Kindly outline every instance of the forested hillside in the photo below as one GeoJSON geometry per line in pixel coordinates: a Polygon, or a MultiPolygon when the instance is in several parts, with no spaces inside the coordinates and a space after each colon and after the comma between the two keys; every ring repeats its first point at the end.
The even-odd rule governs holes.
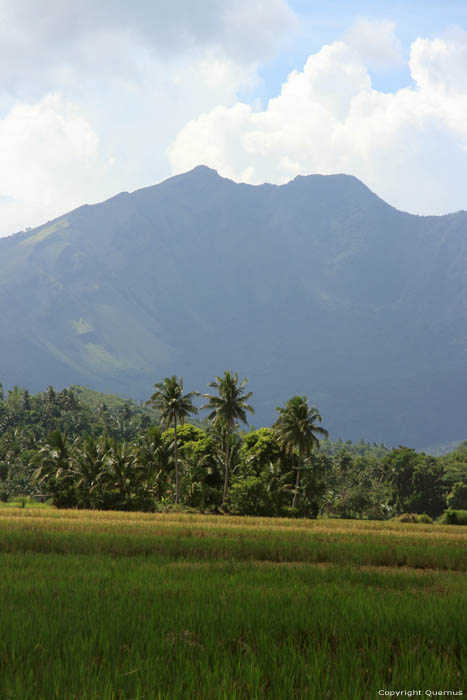
{"type": "Polygon", "coordinates": [[[183,373],[188,386],[199,387],[230,366],[249,378],[256,397],[256,427],[273,423],[276,407],[293,394],[309,396],[319,406],[332,437],[409,445],[419,448],[464,439],[467,347],[467,213],[436,217],[419,217],[401,213],[382,201],[355,178],[343,175],[299,177],[283,186],[237,184],[202,166],[153,187],[121,194],[101,204],[82,207],[36,229],[0,240],[1,379],[8,388],[17,384],[37,393],[51,384],[61,389],[73,383],[146,400],[148,387],[165,376],[183,373]]]}

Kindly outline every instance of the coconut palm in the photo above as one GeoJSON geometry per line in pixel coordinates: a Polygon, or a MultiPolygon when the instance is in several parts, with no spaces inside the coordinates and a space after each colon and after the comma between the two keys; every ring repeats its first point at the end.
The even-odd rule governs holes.
{"type": "Polygon", "coordinates": [[[34,460],[35,464],[39,464],[33,475],[34,480],[41,483],[51,477],[55,477],[58,481],[70,477],[70,450],[66,432],[61,433],[58,429],[50,433],[46,442],[40,448],[36,454],[34,460]]]}
{"type": "Polygon", "coordinates": [[[284,408],[277,408],[279,415],[272,427],[286,453],[293,457],[294,451],[298,450],[299,460],[297,469],[295,489],[292,503],[292,507],[296,506],[300,483],[300,474],[307,456],[313,449],[319,449],[319,441],[317,434],[328,438],[328,431],[315,424],[323,419],[316,408],[309,406],[307,396],[295,396],[287,401],[284,408]]]}
{"type": "Polygon", "coordinates": [[[135,466],[138,471],[142,476],[142,480],[147,484],[151,492],[160,500],[165,491],[168,467],[171,455],[167,443],[163,441],[161,429],[157,426],[152,426],[139,436],[133,447],[135,466]]]}
{"type": "Polygon", "coordinates": [[[127,506],[130,501],[132,491],[138,484],[140,474],[135,467],[134,457],[132,446],[125,441],[121,442],[108,442],[108,447],[105,452],[104,469],[98,474],[96,487],[108,488],[117,490],[120,500],[120,505],[127,506]]]}
{"type": "Polygon", "coordinates": [[[246,402],[253,396],[252,392],[245,393],[244,388],[247,383],[247,378],[239,382],[237,373],[225,371],[223,377],[217,376],[215,380],[209,383],[210,387],[217,389],[219,395],[203,394],[204,398],[208,399],[208,403],[200,408],[210,410],[208,418],[217,427],[225,427],[225,471],[222,507],[225,507],[230,473],[231,441],[231,435],[236,425],[236,420],[247,424],[246,412],[254,413],[254,409],[246,402]]]}
{"type": "Polygon", "coordinates": [[[176,481],[175,503],[178,504],[179,500],[179,473],[177,453],[177,423],[183,424],[186,417],[193,413],[198,413],[198,409],[193,405],[192,400],[194,396],[199,396],[198,392],[191,392],[183,395],[183,377],[178,378],[173,376],[153,385],[156,390],[148,402],[149,403],[160,410],[160,419],[161,423],[165,424],[167,430],[173,423],[174,433],[174,457],[176,481]]]}
{"type": "MultiPolygon", "coordinates": [[[[109,440],[105,435],[97,439],[91,435],[86,437],[81,441],[75,441],[74,448],[72,452],[70,461],[71,465],[71,470],[76,488],[83,493],[88,501],[90,497],[98,488],[103,479],[102,474],[107,470],[107,457],[111,449],[111,445],[109,440]]],[[[92,506],[95,507],[95,500],[92,506]]]]}

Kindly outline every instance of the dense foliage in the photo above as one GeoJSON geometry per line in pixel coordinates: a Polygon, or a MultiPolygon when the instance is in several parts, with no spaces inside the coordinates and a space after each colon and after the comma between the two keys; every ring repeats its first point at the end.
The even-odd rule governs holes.
{"type": "Polygon", "coordinates": [[[191,402],[194,393],[183,395],[183,383],[175,377],[155,385],[152,408],[75,386],[58,392],[51,387],[35,395],[17,387],[4,394],[0,384],[0,499],[6,501],[22,495],[46,499],[61,507],[113,509],[154,511],[171,507],[173,503],[208,512],[222,510],[243,515],[358,518],[383,520],[406,513],[425,514],[435,519],[447,509],[451,512],[467,510],[467,443],[463,443],[453,452],[438,458],[401,446],[392,449],[375,444],[317,440],[327,434],[317,409],[308,405],[307,397],[292,397],[279,412],[274,426],[240,431],[239,420],[245,422],[251,393],[245,394],[236,374],[228,373],[216,380],[219,396],[207,395],[210,415],[202,424],[182,423],[182,419],[195,409],[191,402]],[[239,401],[229,420],[222,417],[226,399],[239,401]],[[222,396],[222,382],[230,382],[239,396],[222,396]],[[175,399],[183,401],[176,421],[168,402],[175,399]]]}

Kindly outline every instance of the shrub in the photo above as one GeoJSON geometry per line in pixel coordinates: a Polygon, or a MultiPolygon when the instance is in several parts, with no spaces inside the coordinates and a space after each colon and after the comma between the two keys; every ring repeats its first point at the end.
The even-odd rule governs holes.
{"type": "Polygon", "coordinates": [[[416,513],[404,513],[394,518],[400,522],[409,523],[413,523],[432,524],[433,520],[430,516],[424,513],[420,514],[416,513]]]}
{"type": "Polygon", "coordinates": [[[272,505],[264,483],[259,477],[251,475],[243,479],[233,480],[229,492],[227,501],[229,509],[234,513],[241,515],[252,515],[269,516],[274,514],[272,505]]]}
{"type": "Polygon", "coordinates": [[[430,516],[425,513],[421,514],[420,513],[417,517],[417,522],[422,523],[429,524],[433,524],[433,520],[430,516]]]}
{"type": "Polygon", "coordinates": [[[457,510],[449,509],[442,515],[442,521],[448,524],[459,525],[467,525],[467,510],[457,510]]]}
{"type": "Polygon", "coordinates": [[[301,516],[301,513],[299,509],[295,507],[289,506],[284,506],[281,515],[284,517],[297,518],[301,516]]]}
{"type": "Polygon", "coordinates": [[[458,482],[453,485],[452,490],[448,496],[446,500],[449,510],[463,510],[467,509],[467,483],[458,482]]]}
{"type": "Polygon", "coordinates": [[[415,523],[417,522],[417,515],[413,513],[404,513],[399,516],[398,515],[395,519],[401,522],[408,523],[406,522],[415,523]]]}

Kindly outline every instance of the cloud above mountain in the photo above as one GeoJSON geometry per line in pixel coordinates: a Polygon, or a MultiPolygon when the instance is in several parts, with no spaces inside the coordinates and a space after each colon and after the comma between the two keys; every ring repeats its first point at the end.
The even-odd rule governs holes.
{"type": "MultiPolygon", "coordinates": [[[[76,3],[69,0],[0,0],[0,235],[39,224],[85,202],[97,202],[118,192],[147,186],[202,162],[237,180],[283,182],[301,173],[345,172],[357,176],[392,204],[416,213],[445,212],[467,206],[462,183],[465,178],[466,159],[467,35],[459,28],[443,34],[412,39],[410,50],[399,40],[397,23],[391,18],[356,16],[337,32],[334,40],[306,51],[307,59],[293,60],[294,71],[279,60],[296,42],[307,43],[306,22],[295,0],[174,1],[169,4],[142,0],[132,5],[121,0],[76,3]],[[403,71],[410,64],[404,84],[384,89],[375,77],[403,71]]],[[[318,27],[330,19],[310,8],[309,21],[318,27]]]]}
{"type": "MultiPolygon", "coordinates": [[[[352,42],[342,40],[326,46],[308,59],[303,70],[290,73],[278,97],[270,100],[264,109],[254,110],[250,104],[238,103],[229,108],[217,107],[193,120],[179,133],[170,150],[170,158],[174,172],[186,170],[201,161],[234,179],[255,183],[267,181],[284,182],[298,174],[343,172],[355,175],[393,205],[415,213],[438,213],[467,207],[464,183],[467,177],[467,34],[461,31],[453,31],[443,37],[428,39],[418,38],[411,46],[409,63],[413,84],[392,93],[384,93],[373,88],[369,71],[362,54],[368,51],[368,46],[358,51],[356,34],[351,34],[352,42]]],[[[396,46],[388,37],[388,27],[377,22],[373,28],[375,48],[379,30],[382,34],[383,56],[396,58],[398,53],[389,49],[396,46]]]]}
{"type": "Polygon", "coordinates": [[[129,48],[143,47],[156,60],[167,60],[180,55],[209,49],[231,60],[245,64],[255,63],[266,58],[276,51],[285,34],[296,26],[296,18],[284,0],[232,0],[228,3],[217,0],[205,0],[201,3],[195,3],[191,0],[172,0],[171,4],[142,0],[132,4],[122,0],[83,0],[77,3],[72,0],[43,0],[39,3],[32,3],[28,0],[0,0],[0,68],[3,86],[16,91],[34,91],[33,84],[39,80],[39,87],[50,84],[55,88],[61,80],[67,81],[74,70],[88,70],[96,76],[103,72],[114,72],[116,68],[132,75],[138,62],[132,52],[121,53],[124,43],[129,48]]]}
{"type": "Polygon", "coordinates": [[[149,185],[171,174],[165,149],[189,120],[219,104],[234,105],[239,90],[251,92],[258,81],[257,70],[297,28],[297,19],[284,0],[234,0],[228,3],[217,0],[194,3],[189,0],[175,0],[169,4],[144,0],[131,4],[118,0],[83,1],[47,0],[33,5],[27,0],[0,0],[0,147],[3,174],[0,178],[0,235],[40,222],[87,201],[98,201],[119,191],[149,185]]]}

